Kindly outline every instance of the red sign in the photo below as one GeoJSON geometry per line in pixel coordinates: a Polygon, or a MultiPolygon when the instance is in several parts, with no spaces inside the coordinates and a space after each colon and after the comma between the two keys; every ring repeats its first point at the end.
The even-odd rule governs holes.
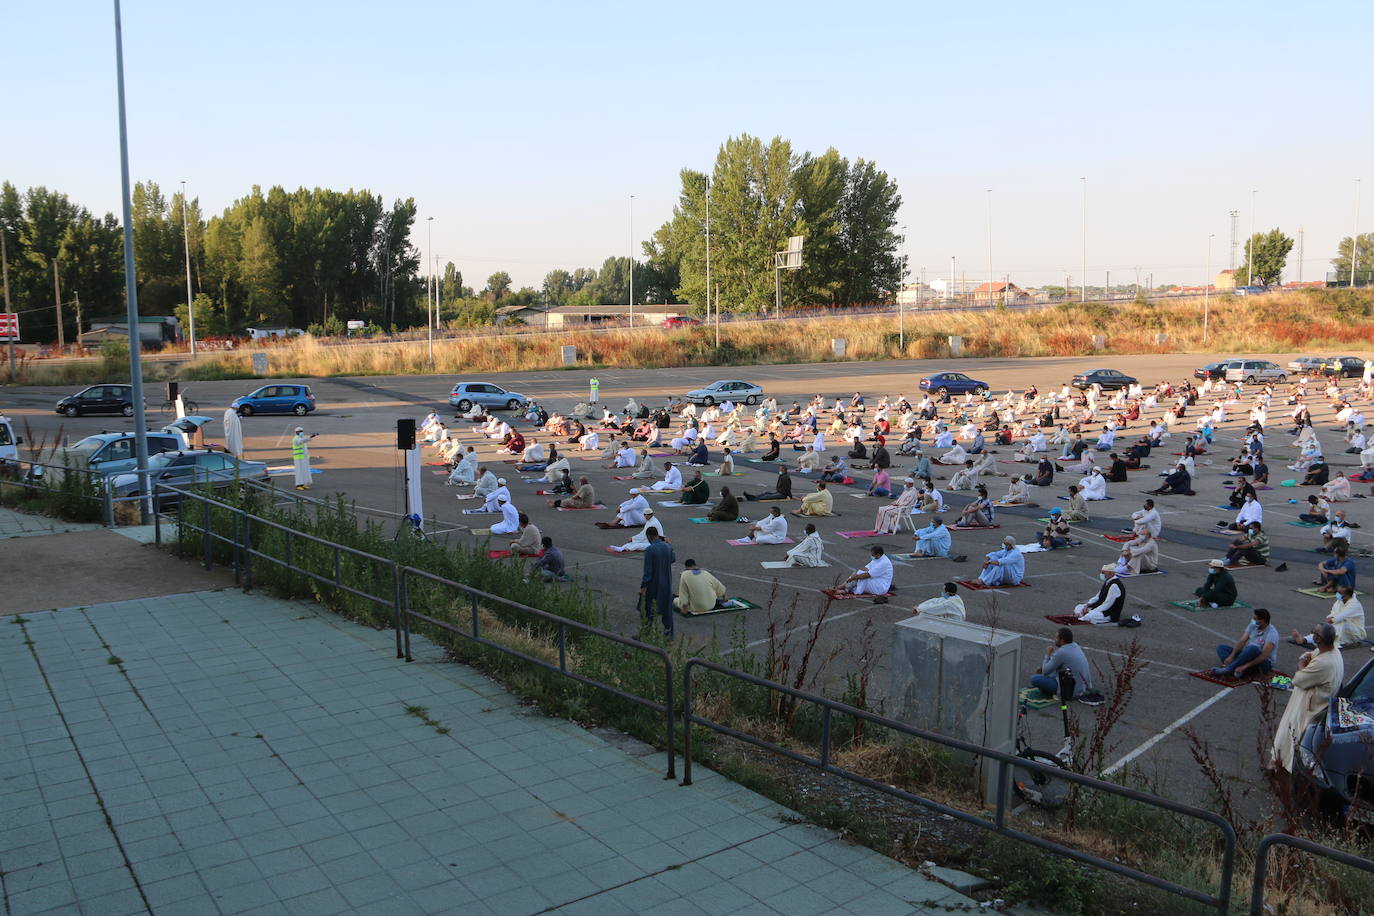
{"type": "Polygon", "coordinates": [[[0,340],[12,340],[17,342],[20,338],[19,317],[17,313],[0,313],[0,340]]]}

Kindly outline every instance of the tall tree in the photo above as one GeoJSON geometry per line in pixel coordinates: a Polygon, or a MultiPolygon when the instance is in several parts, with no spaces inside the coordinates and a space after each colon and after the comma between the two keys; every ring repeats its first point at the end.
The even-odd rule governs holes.
{"type": "Polygon", "coordinates": [[[504,271],[497,271],[489,276],[483,295],[492,301],[499,302],[510,290],[512,283],[510,275],[504,271]]]}
{"type": "MultiPolygon", "coordinates": [[[[1355,279],[1356,285],[1369,285],[1374,274],[1374,232],[1358,235],[1358,244],[1355,250],[1356,255],[1355,268],[1356,274],[1355,279]]],[[[1349,283],[1351,276],[1351,260],[1352,238],[1347,236],[1339,243],[1337,256],[1331,261],[1336,283],[1340,285],[1349,283]]]]}
{"type": "Polygon", "coordinates": [[[1266,232],[1257,232],[1246,244],[1243,250],[1245,260],[1235,271],[1237,285],[1252,285],[1269,286],[1280,282],[1287,256],[1294,245],[1294,240],[1277,228],[1266,232]],[[1254,263],[1252,272],[1249,256],[1253,250],[1254,263]]]}

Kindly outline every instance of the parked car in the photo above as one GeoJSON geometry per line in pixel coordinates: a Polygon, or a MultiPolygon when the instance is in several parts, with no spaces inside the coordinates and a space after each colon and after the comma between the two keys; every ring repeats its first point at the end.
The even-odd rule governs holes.
{"type": "MultiPolygon", "coordinates": [[[[131,432],[103,433],[85,437],[57,454],[58,463],[63,463],[73,468],[83,468],[98,473],[107,474],[127,471],[137,466],[135,447],[135,434],[131,432]]],[[[150,457],[169,452],[175,452],[190,447],[190,441],[185,434],[170,428],[164,431],[147,433],[147,446],[150,457]]]]}
{"type": "Polygon", "coordinates": [[[249,394],[235,399],[230,406],[245,417],[260,413],[292,413],[298,416],[304,416],[316,409],[316,402],[309,386],[293,384],[275,384],[264,386],[249,394]]]}
{"type": "Polygon", "coordinates": [[[23,443],[22,437],[15,434],[11,421],[8,417],[0,415],[0,464],[18,459],[18,445],[23,443]]]}
{"type": "Polygon", "coordinates": [[[1347,378],[1362,377],[1364,369],[1365,361],[1360,358],[1346,356],[1327,358],[1321,370],[1321,374],[1327,376],[1334,376],[1340,378],[1347,378]]]}
{"type": "Polygon", "coordinates": [[[1323,365],[1328,361],[1329,357],[1302,356],[1288,362],[1286,367],[1291,371],[1299,373],[1320,374],[1323,365]]]}
{"type": "Polygon", "coordinates": [[[710,405],[728,400],[737,403],[752,405],[756,404],[763,398],[763,389],[759,386],[747,382],[735,380],[723,380],[714,382],[703,388],[690,391],[684,396],[686,401],[710,405]]]}
{"type": "Polygon", "coordinates": [[[89,414],[121,414],[129,418],[134,415],[133,394],[133,386],[125,384],[100,384],[91,386],[75,394],[67,396],[58,401],[56,405],[56,413],[71,417],[76,417],[89,414]]]}
{"type": "Polygon", "coordinates": [[[671,328],[701,326],[702,322],[700,319],[689,316],[673,316],[664,320],[662,324],[663,328],[671,328]]]}
{"type": "Polygon", "coordinates": [[[1104,391],[1124,388],[1137,383],[1137,379],[1114,369],[1100,368],[1075,375],[1072,380],[1072,386],[1081,389],[1086,389],[1091,387],[1095,384],[1099,385],[1104,391]]]}
{"type": "Polygon", "coordinates": [[[970,377],[963,373],[957,372],[940,372],[921,378],[919,382],[920,389],[941,394],[956,394],[971,393],[981,396],[986,395],[990,390],[988,383],[970,377]]]}
{"type": "Polygon", "coordinates": [[[493,384],[477,382],[456,384],[450,393],[449,404],[461,413],[471,409],[474,404],[489,408],[502,408],[513,411],[523,409],[528,403],[529,399],[521,394],[506,390],[493,384]]]}
{"type": "Polygon", "coordinates": [[[1196,379],[1205,380],[1210,379],[1214,380],[1224,378],[1226,370],[1233,361],[1222,361],[1207,364],[1194,370],[1193,375],[1196,379]]]}
{"type": "Polygon", "coordinates": [[[1273,362],[1262,360],[1247,360],[1230,361],[1227,365],[1224,375],[1224,379],[1229,382],[1241,381],[1249,385],[1253,385],[1269,381],[1285,382],[1287,377],[1285,370],[1273,362]]]}
{"type": "Polygon", "coordinates": [[[1239,296],[1250,296],[1263,294],[1268,291],[1265,287],[1256,285],[1251,285],[1247,286],[1239,286],[1234,289],[1234,295],[1239,296]]]}
{"type": "Polygon", "coordinates": [[[1291,771],[1299,785],[1308,785],[1316,791],[1319,804],[1324,811],[1367,824],[1374,824],[1374,673],[1374,660],[1365,664],[1330,700],[1327,712],[1306,729],[1298,744],[1291,771]]]}
{"type": "MultiPolygon", "coordinates": [[[[186,487],[207,484],[214,489],[223,489],[241,480],[254,480],[265,483],[270,479],[265,462],[243,460],[222,452],[203,450],[163,452],[149,460],[150,483],[186,487]]],[[[139,492],[139,480],[136,474],[125,473],[112,476],[109,484],[116,498],[131,496],[139,492]]],[[[180,497],[176,494],[164,494],[159,497],[159,505],[174,504],[180,497]]]]}

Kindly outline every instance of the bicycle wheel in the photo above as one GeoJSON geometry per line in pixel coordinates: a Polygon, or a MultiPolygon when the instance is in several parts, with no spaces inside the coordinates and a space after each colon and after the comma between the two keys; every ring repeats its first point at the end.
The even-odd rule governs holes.
{"type": "MultiPolygon", "coordinates": [[[[1011,776],[1013,789],[1020,798],[1030,804],[1047,809],[1059,808],[1067,800],[1071,787],[1070,782],[1030,767],[1013,766],[1011,776]]],[[[1062,770],[1064,766],[1059,759],[1051,753],[1027,747],[1017,755],[1036,763],[1062,770]]]]}
{"type": "Polygon", "coordinates": [[[187,400],[183,398],[183,402],[184,408],[187,414],[194,414],[199,412],[199,407],[197,402],[187,400]]]}

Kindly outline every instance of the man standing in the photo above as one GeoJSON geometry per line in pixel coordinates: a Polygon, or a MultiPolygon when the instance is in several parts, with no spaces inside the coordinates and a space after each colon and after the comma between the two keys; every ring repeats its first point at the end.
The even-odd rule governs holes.
{"type": "Polygon", "coordinates": [[[297,427],[292,442],[292,454],[294,470],[295,489],[300,490],[310,489],[311,484],[311,473],[309,462],[308,441],[318,434],[306,435],[303,427],[297,427]]]}
{"type": "Polygon", "coordinates": [[[669,640],[674,639],[674,627],[672,593],[672,568],[675,561],[675,555],[671,546],[660,538],[657,529],[648,528],[646,532],[649,543],[646,549],[639,593],[645,622],[651,624],[655,610],[660,617],[665,633],[669,640]]]}
{"type": "Polygon", "coordinates": [[[1341,686],[1344,677],[1343,658],[1336,644],[1336,629],[1330,622],[1315,626],[1312,636],[1316,650],[1302,654],[1292,680],[1292,691],[1276,732],[1271,752],[1273,766],[1289,769],[1298,743],[1309,724],[1326,713],[1332,696],[1341,686]]]}
{"type": "Polygon", "coordinates": [[[592,377],[589,382],[589,404],[595,404],[599,403],[599,396],[600,384],[599,379],[592,377]]]}

